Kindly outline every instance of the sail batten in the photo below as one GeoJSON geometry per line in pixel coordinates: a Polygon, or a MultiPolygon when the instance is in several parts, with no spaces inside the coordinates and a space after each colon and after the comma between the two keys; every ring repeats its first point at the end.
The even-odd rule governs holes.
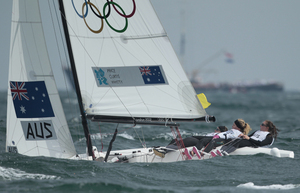
{"type": "Polygon", "coordinates": [[[140,39],[144,39],[159,38],[164,38],[168,37],[167,34],[159,34],[155,35],[141,36],[133,36],[123,37],[124,40],[131,40],[140,39]]]}
{"type": "Polygon", "coordinates": [[[167,34],[163,33],[165,34],[155,34],[149,35],[133,36],[119,36],[103,37],[88,37],[84,36],[70,35],[70,37],[75,37],[81,39],[79,38],[87,39],[85,38],[90,39],[115,39],[130,40],[141,39],[164,38],[168,37],[167,34]]]}

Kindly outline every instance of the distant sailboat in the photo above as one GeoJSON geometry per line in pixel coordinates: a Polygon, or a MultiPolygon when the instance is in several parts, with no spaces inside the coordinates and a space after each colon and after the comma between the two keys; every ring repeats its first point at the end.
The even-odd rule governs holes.
{"type": "Polygon", "coordinates": [[[86,138],[87,152],[82,154],[76,152],[60,100],[49,59],[38,0],[14,0],[12,22],[9,76],[9,84],[7,104],[7,128],[6,151],[18,153],[29,156],[46,156],[58,158],[97,160],[112,162],[120,161],[133,162],[167,162],[182,161],[190,158],[184,155],[183,151],[189,151],[192,147],[185,149],[180,149],[167,154],[164,158],[158,156],[153,152],[153,148],[142,148],[112,151],[110,146],[108,152],[98,152],[96,147],[92,146],[87,120],[103,122],[149,125],[163,125],[171,127],[175,138],[181,138],[178,127],[180,122],[215,121],[215,117],[207,115],[198,99],[195,91],[185,73],[157,16],[149,0],[137,1],[123,0],[119,2],[104,0],[99,0],[95,2],[85,1],[59,1],[60,16],[52,20],[61,20],[64,33],[82,120],[83,130],[86,138]]]}

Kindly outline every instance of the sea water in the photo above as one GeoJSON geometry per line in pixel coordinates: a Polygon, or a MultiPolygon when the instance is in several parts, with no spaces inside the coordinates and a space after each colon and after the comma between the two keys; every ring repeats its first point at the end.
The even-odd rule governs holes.
{"type": "MultiPolygon", "coordinates": [[[[216,117],[216,123],[189,123],[181,124],[180,131],[183,137],[194,135],[202,135],[206,133],[213,132],[218,125],[224,125],[231,129],[234,120],[241,118],[251,125],[253,131],[259,129],[259,125],[265,120],[271,120],[281,130],[273,146],[282,149],[294,151],[296,158],[280,158],[262,154],[247,156],[233,156],[217,157],[209,160],[176,162],[177,163],[105,163],[89,161],[79,161],[41,157],[30,157],[5,152],[6,120],[6,92],[0,92],[0,192],[144,192],[251,192],[283,192],[287,193],[294,192],[300,192],[300,164],[299,160],[300,128],[299,120],[300,112],[300,93],[294,92],[267,92],[238,93],[212,92],[205,93],[211,106],[206,109],[207,113],[216,117]]],[[[155,146],[166,146],[173,137],[169,127],[138,126],[126,125],[89,123],[92,135],[93,145],[96,145],[99,151],[106,151],[114,131],[117,126],[119,133],[113,145],[113,150],[140,147],[144,144],[148,147],[155,146]]],[[[67,97],[69,93],[62,93],[62,99],[67,119],[77,151],[81,153],[85,152],[85,140],[80,124],[80,118],[76,104],[76,99],[73,95],[71,101],[67,97]]]]}

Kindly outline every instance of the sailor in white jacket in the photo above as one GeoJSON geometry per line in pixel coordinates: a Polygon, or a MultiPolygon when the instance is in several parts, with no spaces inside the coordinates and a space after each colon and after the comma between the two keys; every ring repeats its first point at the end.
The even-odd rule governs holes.
{"type": "Polygon", "coordinates": [[[232,126],[232,129],[228,131],[220,133],[216,135],[210,140],[202,141],[202,144],[198,144],[197,149],[201,148],[205,146],[204,152],[208,153],[209,152],[215,147],[222,145],[223,145],[229,142],[233,139],[235,139],[244,134],[247,135],[248,133],[251,129],[250,125],[247,123],[242,119],[239,119],[235,120],[232,126]]]}
{"type": "Polygon", "coordinates": [[[277,137],[278,131],[279,131],[276,127],[271,121],[267,120],[265,120],[260,126],[260,130],[255,131],[255,132],[248,136],[243,134],[242,134],[239,136],[243,139],[233,145],[236,147],[247,147],[245,146],[256,147],[268,146],[272,145],[272,144],[277,137]]]}

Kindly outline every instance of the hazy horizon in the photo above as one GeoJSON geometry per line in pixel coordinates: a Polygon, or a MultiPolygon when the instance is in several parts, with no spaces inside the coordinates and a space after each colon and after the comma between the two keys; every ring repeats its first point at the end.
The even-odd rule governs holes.
{"type": "MultiPolygon", "coordinates": [[[[255,0],[237,1],[239,0],[217,1],[212,1],[192,0],[188,1],[178,0],[151,0],[154,7],[187,73],[191,74],[193,70],[198,70],[203,82],[214,82],[212,83],[246,81],[271,80],[283,83],[286,90],[300,91],[300,78],[298,74],[300,67],[298,64],[300,57],[297,50],[300,50],[300,23],[297,21],[300,15],[298,9],[300,6],[300,1],[292,0],[288,1],[272,0],[267,0],[263,1],[255,0]],[[225,50],[232,55],[233,63],[227,63],[225,54],[218,54],[221,50],[225,50]],[[185,36],[184,55],[182,53],[183,44],[180,44],[182,33],[185,36]],[[203,67],[203,62],[210,60],[207,64],[203,67]]],[[[10,39],[10,26],[12,1],[3,1],[1,8],[1,52],[2,67],[0,79],[1,81],[0,90],[6,90],[7,86],[10,39]]],[[[62,68],[59,66],[53,68],[55,74],[62,68]]],[[[60,76],[56,76],[57,82],[61,80],[62,72],[60,76]]]]}

